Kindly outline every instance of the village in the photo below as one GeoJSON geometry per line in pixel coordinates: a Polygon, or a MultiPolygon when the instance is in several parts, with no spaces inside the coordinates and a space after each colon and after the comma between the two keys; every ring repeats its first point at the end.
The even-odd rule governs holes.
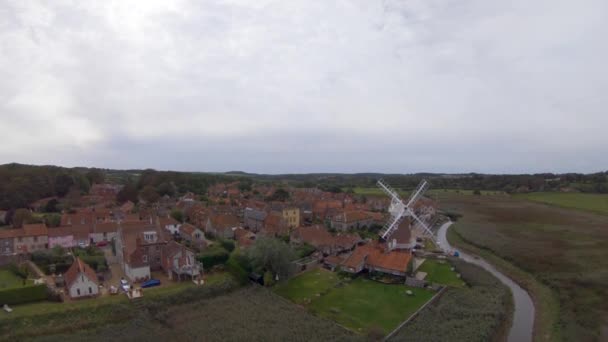
{"type": "MultiPolygon", "coordinates": [[[[382,330],[386,334],[407,316],[427,302],[446,285],[461,287],[464,283],[430,236],[410,216],[395,222],[388,239],[380,237],[391,221],[391,198],[384,196],[362,196],[347,192],[332,192],[314,188],[300,188],[263,184],[243,186],[239,181],[212,185],[203,196],[188,192],[179,196],[156,196],[154,203],[139,197],[137,205],[132,201],[118,202],[117,197],[123,186],[115,184],[95,184],[67,210],[61,210],[59,224],[46,226],[48,222],[23,223],[21,227],[0,229],[1,262],[3,274],[14,273],[26,278],[22,286],[46,287],[48,292],[40,291],[23,301],[49,300],[49,293],[58,301],[98,300],[107,296],[126,295],[131,301],[143,297],[149,288],[170,286],[177,283],[189,282],[203,287],[209,274],[231,272],[226,261],[237,253],[242,256],[260,240],[269,239],[288,245],[294,256],[287,260],[289,271],[280,272],[273,268],[247,269],[246,282],[273,287],[276,293],[298,304],[310,305],[331,287],[342,287],[348,281],[353,288],[362,281],[355,279],[361,274],[378,285],[367,284],[364,295],[395,288],[384,284],[402,284],[389,301],[402,306],[382,330]],[[417,300],[408,300],[406,296],[417,296],[417,300]],[[306,282],[325,285],[307,286],[306,282]]],[[[436,227],[444,218],[437,213],[438,202],[419,195],[412,208],[423,221],[436,227]]],[[[46,198],[33,203],[27,209],[33,217],[42,217],[47,207],[62,203],[58,198],[46,198]]],[[[3,303],[5,311],[19,310],[18,301],[3,303]]],[[[337,303],[328,318],[341,323],[342,318],[335,314],[337,303]]],[[[353,324],[354,329],[370,328],[364,324],[353,324]]]]}

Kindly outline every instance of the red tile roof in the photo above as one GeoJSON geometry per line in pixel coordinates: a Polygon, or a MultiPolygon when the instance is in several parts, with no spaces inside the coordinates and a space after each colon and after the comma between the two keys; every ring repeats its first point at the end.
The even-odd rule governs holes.
{"type": "Polygon", "coordinates": [[[87,264],[77,257],[70,267],[66,272],[64,276],[65,281],[68,288],[74,283],[79,275],[83,273],[92,281],[96,283],[98,282],[97,276],[94,270],[87,264]]]}

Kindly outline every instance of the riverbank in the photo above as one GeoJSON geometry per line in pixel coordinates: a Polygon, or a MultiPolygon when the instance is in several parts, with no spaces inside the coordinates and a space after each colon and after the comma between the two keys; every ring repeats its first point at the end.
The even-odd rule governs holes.
{"type": "MultiPolygon", "coordinates": [[[[499,271],[496,267],[485,260],[475,256],[460,251],[460,259],[481,267],[493,275],[511,290],[513,297],[513,301],[514,307],[512,324],[508,334],[508,341],[513,342],[528,341],[532,341],[534,336],[535,307],[532,299],[528,292],[506,275],[499,271]]],[[[447,251],[454,250],[447,238],[448,228],[452,225],[451,221],[441,226],[438,232],[438,240],[442,248],[447,251]]]]}

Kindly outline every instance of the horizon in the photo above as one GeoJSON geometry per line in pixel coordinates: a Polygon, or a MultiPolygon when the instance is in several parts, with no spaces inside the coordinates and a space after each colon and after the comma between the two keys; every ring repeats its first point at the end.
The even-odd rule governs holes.
{"type": "Polygon", "coordinates": [[[372,169],[387,173],[412,173],[417,171],[498,174],[589,172],[608,169],[605,153],[608,147],[606,106],[608,46],[601,39],[608,34],[608,2],[595,0],[581,2],[529,1],[493,2],[470,0],[455,3],[435,0],[415,1],[275,2],[211,1],[202,3],[187,1],[78,2],[71,5],[54,2],[7,1],[0,4],[0,45],[7,47],[0,58],[0,110],[5,144],[0,145],[0,161],[34,164],[89,165],[128,169],[147,167],[186,171],[243,169],[262,174],[308,173],[322,170],[332,173],[357,173],[372,169]]]}

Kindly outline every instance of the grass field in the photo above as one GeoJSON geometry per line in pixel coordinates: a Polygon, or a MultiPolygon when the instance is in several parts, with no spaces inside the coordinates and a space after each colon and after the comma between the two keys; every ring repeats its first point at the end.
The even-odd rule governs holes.
{"type": "Polygon", "coordinates": [[[608,275],[608,217],[591,213],[531,202],[517,197],[491,196],[453,196],[442,200],[442,209],[460,212],[464,215],[450,231],[450,240],[460,247],[464,244],[476,248],[476,252],[510,275],[531,292],[536,306],[535,339],[541,341],[573,340],[582,341],[608,339],[607,335],[601,331],[608,331],[608,275]]]}
{"type": "Polygon", "coordinates": [[[320,316],[331,319],[342,325],[359,332],[365,332],[375,327],[380,329],[386,334],[393,330],[400,323],[406,319],[433,296],[435,292],[422,289],[409,288],[402,285],[389,285],[362,278],[358,278],[345,286],[332,289],[329,293],[313,301],[310,306],[311,310],[320,316]],[[415,296],[407,296],[405,290],[411,290],[415,296]]]}
{"type": "Polygon", "coordinates": [[[571,193],[549,192],[534,192],[536,193],[520,194],[514,196],[518,198],[522,198],[533,201],[566,208],[579,209],[593,212],[601,214],[608,214],[608,194],[571,193]]]}
{"type": "Polygon", "coordinates": [[[288,282],[277,285],[274,290],[278,294],[299,304],[303,303],[308,299],[312,300],[318,294],[323,293],[334,287],[339,281],[336,273],[321,268],[308,272],[306,272],[292,279],[288,282]]]}
{"type": "Polygon", "coordinates": [[[458,260],[454,260],[455,265],[470,286],[460,287],[449,287],[438,300],[431,304],[410,322],[396,333],[389,341],[466,341],[470,342],[499,341],[504,340],[512,313],[512,301],[510,291],[488,272],[476,266],[458,260]]]}
{"type": "Polygon", "coordinates": [[[355,331],[365,333],[375,327],[387,334],[433,296],[435,292],[419,289],[408,288],[402,285],[389,285],[362,278],[342,282],[335,273],[324,269],[314,269],[291,279],[287,283],[278,285],[275,289],[276,293],[297,303],[306,305],[313,312],[319,316],[333,320],[346,327],[355,331]],[[415,295],[410,297],[404,293],[408,289],[413,291],[415,295]]]}
{"type": "MultiPolygon", "coordinates": [[[[387,196],[380,188],[376,187],[371,187],[367,188],[361,187],[353,188],[354,193],[359,195],[374,196],[387,196]]],[[[473,190],[447,189],[434,189],[430,188],[427,193],[433,195],[456,194],[469,195],[473,195],[473,190]]],[[[481,191],[481,195],[504,195],[504,192],[500,191],[485,191],[481,191]]],[[[411,190],[398,190],[400,196],[407,198],[411,194],[411,190]]],[[[348,189],[342,189],[345,191],[348,189]]]]}
{"type": "Polygon", "coordinates": [[[437,260],[431,259],[426,259],[423,264],[419,267],[417,271],[427,273],[425,280],[433,283],[437,283],[455,287],[461,287],[466,285],[463,280],[457,277],[457,272],[450,270],[453,266],[446,261],[442,262],[437,260]]]}
{"type": "Polygon", "coordinates": [[[170,306],[166,310],[155,314],[143,313],[139,317],[117,324],[96,326],[86,330],[79,330],[69,334],[40,337],[39,341],[171,341],[358,341],[363,340],[363,336],[358,336],[338,326],[332,322],[312,315],[263,288],[251,286],[229,293],[184,304],[170,306]]]}
{"type": "Polygon", "coordinates": [[[15,274],[10,270],[6,269],[0,269],[0,290],[23,286],[23,279],[18,276],[15,274]]]}

